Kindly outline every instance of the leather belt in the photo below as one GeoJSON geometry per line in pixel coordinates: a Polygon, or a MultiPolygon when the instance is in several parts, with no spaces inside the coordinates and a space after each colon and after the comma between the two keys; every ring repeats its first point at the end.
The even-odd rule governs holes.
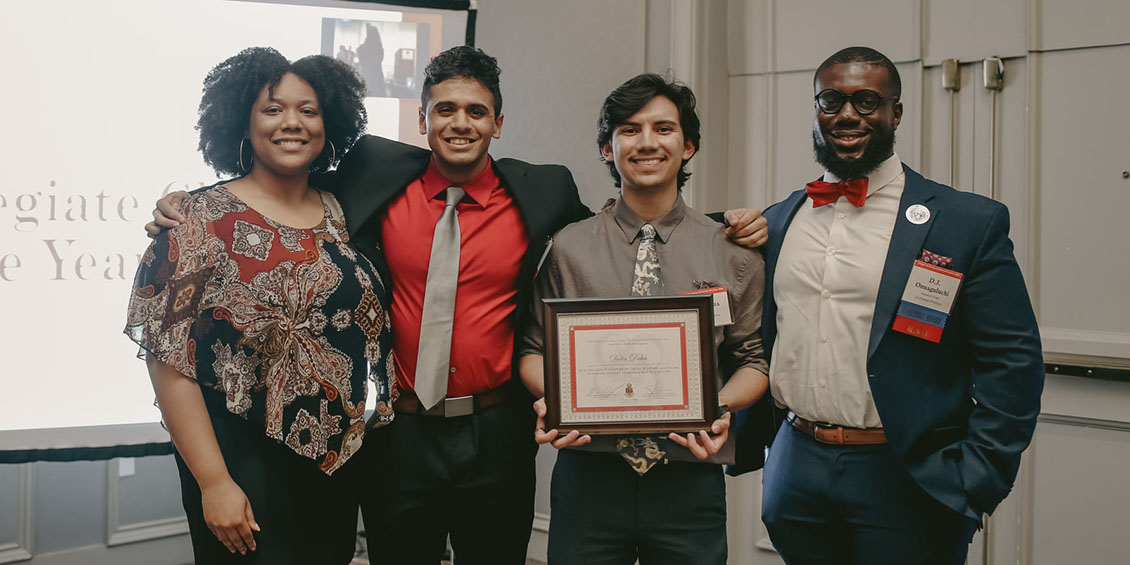
{"type": "Polygon", "coordinates": [[[821,443],[833,445],[870,445],[883,444],[887,442],[885,432],[882,428],[872,428],[868,429],[845,427],[822,423],[813,422],[803,418],[790,411],[786,419],[795,429],[821,443]]]}
{"type": "Polygon", "coordinates": [[[430,409],[424,410],[414,390],[410,389],[401,389],[399,396],[393,403],[393,407],[396,412],[409,413],[450,418],[478,413],[501,403],[508,398],[511,386],[507,383],[496,388],[478,394],[458,397],[447,397],[430,409]]]}

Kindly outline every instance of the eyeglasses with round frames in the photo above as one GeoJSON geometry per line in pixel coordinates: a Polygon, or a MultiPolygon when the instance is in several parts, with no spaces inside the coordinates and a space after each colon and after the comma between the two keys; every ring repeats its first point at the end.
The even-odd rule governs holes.
{"type": "MultiPolygon", "coordinates": [[[[827,114],[836,114],[840,112],[844,104],[850,101],[856,112],[861,115],[868,115],[873,113],[882,105],[883,101],[889,99],[882,96],[873,90],[865,89],[857,91],[849,95],[834,89],[825,89],[815,96],[816,103],[821,112],[827,114]]],[[[889,97],[893,101],[897,101],[899,97],[889,97]]]]}

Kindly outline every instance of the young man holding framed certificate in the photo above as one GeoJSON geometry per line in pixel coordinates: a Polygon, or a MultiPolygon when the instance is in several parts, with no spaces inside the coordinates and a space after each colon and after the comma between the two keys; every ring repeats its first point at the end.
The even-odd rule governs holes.
{"type": "Polygon", "coordinates": [[[540,299],[654,297],[691,293],[712,295],[713,324],[665,315],[656,298],[614,302],[616,311],[600,311],[588,322],[565,323],[563,332],[555,320],[547,320],[540,300],[534,300],[533,322],[524,339],[520,370],[524,383],[537,396],[544,396],[547,357],[555,380],[551,387],[572,387],[551,409],[585,408],[615,421],[618,414],[654,409],[659,421],[663,410],[686,408],[695,381],[686,376],[700,339],[718,345],[706,351],[709,362],[697,366],[717,366],[705,396],[716,390],[720,416],[698,432],[642,435],[561,433],[545,429],[546,399],[534,403],[539,418],[534,438],[561,449],[553,474],[549,559],[553,564],[712,563],[726,563],[725,492],[722,464],[735,462],[729,413],[750,406],[765,393],[769,382],[759,333],[765,265],[760,254],[728,242],[723,226],[686,206],[679,191],[689,175],[683,168],[699,148],[700,126],[691,89],[653,74],[643,74],[628,81],[609,94],[602,108],[597,142],[622,195],[594,216],[558,231],[540,267],[534,294],[540,299]],[[557,328],[554,336],[545,336],[546,327],[557,328]],[[685,389],[672,394],[672,383],[685,389]]]}

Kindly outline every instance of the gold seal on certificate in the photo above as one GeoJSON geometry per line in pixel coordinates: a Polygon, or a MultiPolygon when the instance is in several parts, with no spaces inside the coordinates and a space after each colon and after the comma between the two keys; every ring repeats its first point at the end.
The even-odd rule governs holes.
{"type": "Polygon", "coordinates": [[[545,358],[547,425],[564,433],[575,429],[584,434],[691,432],[708,428],[717,416],[717,394],[714,371],[713,302],[709,295],[672,296],[611,299],[545,299],[546,351],[545,358]]]}

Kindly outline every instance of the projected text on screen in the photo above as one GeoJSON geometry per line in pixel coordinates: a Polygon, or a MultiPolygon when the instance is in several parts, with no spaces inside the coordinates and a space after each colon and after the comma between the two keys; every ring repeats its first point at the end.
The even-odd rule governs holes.
{"type": "Polygon", "coordinates": [[[431,56],[462,41],[466,14],[355,3],[350,7],[221,0],[192,1],[115,0],[97,3],[70,1],[24,3],[0,20],[0,47],[6,54],[6,87],[0,90],[0,107],[8,109],[0,149],[6,165],[0,175],[0,352],[3,359],[0,431],[151,422],[160,420],[144,363],[136,358],[138,348],[122,335],[131,281],[148,242],[142,231],[155,201],[170,191],[189,190],[215,183],[219,179],[200,157],[195,126],[203,79],[211,67],[248,46],[271,46],[290,59],[321,53],[351,64],[368,82],[369,133],[424,146],[416,124],[422,71],[431,56]]]}

